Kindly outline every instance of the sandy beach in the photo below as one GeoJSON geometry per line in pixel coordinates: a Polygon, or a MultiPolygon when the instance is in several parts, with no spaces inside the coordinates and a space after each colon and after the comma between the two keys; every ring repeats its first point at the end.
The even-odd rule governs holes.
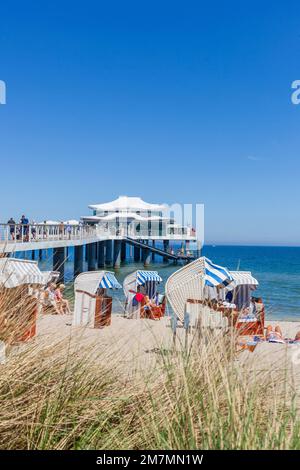
{"type": "MultiPolygon", "coordinates": [[[[173,347],[173,336],[170,324],[170,320],[167,316],[159,321],[145,320],[129,320],[117,314],[113,314],[111,326],[101,329],[72,327],[72,316],[45,315],[38,319],[37,336],[35,340],[41,347],[53,338],[57,341],[70,338],[74,340],[78,346],[93,346],[97,350],[105,352],[105,357],[110,357],[113,364],[119,363],[121,369],[128,378],[141,374],[153,373],[153,368],[156,364],[158,348],[168,351],[173,347]]],[[[296,390],[300,390],[300,345],[286,344],[274,344],[262,342],[257,345],[254,352],[244,351],[239,354],[237,361],[242,364],[246,363],[255,370],[276,371],[283,369],[287,370],[291,383],[295,384],[296,390]]],[[[293,338],[300,329],[300,322],[267,322],[266,325],[279,325],[285,337],[293,338]]],[[[177,328],[177,348],[183,347],[184,341],[184,328],[177,328]]]]}
{"type": "MultiPolygon", "coordinates": [[[[178,327],[175,347],[169,318],[165,317],[158,321],[125,318],[113,313],[111,326],[100,329],[84,327],[72,327],[72,315],[41,315],[38,319],[37,334],[32,340],[10,349],[2,383],[7,397],[1,413],[12,428],[2,447],[24,448],[28,422],[32,423],[30,434],[36,429],[36,422],[41,423],[42,434],[38,433],[30,448],[97,448],[106,449],[159,448],[184,449],[190,446],[197,448],[293,448],[298,445],[297,436],[300,399],[300,345],[258,343],[253,353],[246,349],[238,352],[234,336],[197,336],[189,335],[189,343],[193,340],[193,348],[185,350],[185,329],[178,327]],[[49,442],[40,441],[50,425],[53,430],[54,445],[51,434],[49,442]],[[229,419],[237,432],[233,435],[228,433],[229,419]],[[187,443],[187,432],[191,432],[194,444],[187,443]],[[276,441],[280,438],[282,443],[274,447],[274,432],[276,441]],[[191,418],[193,428],[184,426],[191,418]],[[12,392],[6,392],[8,379],[12,392]],[[15,432],[15,422],[19,422],[19,431],[15,432]],[[26,416],[26,420],[18,421],[19,415],[26,416]],[[222,439],[221,445],[214,442],[215,438],[222,439]],[[91,425],[94,430],[91,437],[91,425]]],[[[280,322],[284,335],[293,337],[300,328],[300,322],[280,322]]]]}
{"type": "Polygon", "coordinates": [[[171,348],[173,339],[169,318],[164,318],[159,321],[127,319],[120,315],[113,314],[111,326],[101,329],[97,329],[86,327],[72,327],[72,315],[47,315],[39,318],[37,328],[37,335],[35,342],[39,343],[41,347],[49,341],[55,340],[55,341],[71,339],[75,343],[84,347],[92,347],[104,353],[106,358],[110,358],[111,364],[118,364],[125,375],[131,377],[136,376],[138,372],[144,373],[151,372],[156,361],[157,351],[162,348],[169,350],[171,348]]]}

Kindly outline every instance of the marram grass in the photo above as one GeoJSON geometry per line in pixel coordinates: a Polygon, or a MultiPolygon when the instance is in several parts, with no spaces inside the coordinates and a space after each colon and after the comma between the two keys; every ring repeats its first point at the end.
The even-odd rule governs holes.
{"type": "Polygon", "coordinates": [[[60,341],[51,335],[43,341],[32,340],[24,346],[10,351],[7,363],[0,366],[0,449],[204,449],[300,449],[300,422],[293,390],[288,381],[289,374],[279,370],[274,378],[272,373],[260,372],[237,361],[233,340],[227,337],[218,340],[210,338],[196,338],[189,351],[182,350],[158,351],[155,368],[160,370],[160,374],[147,374],[147,378],[138,377],[126,378],[119,363],[110,356],[109,351],[99,349],[99,344],[87,345],[80,344],[80,337],[68,338],[60,341]]]}

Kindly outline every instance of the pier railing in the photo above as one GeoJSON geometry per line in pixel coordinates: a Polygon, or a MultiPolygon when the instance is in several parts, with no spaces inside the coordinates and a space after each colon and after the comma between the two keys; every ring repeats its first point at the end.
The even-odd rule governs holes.
{"type": "Polygon", "coordinates": [[[109,226],[80,224],[76,225],[60,224],[7,224],[2,223],[0,226],[0,244],[3,245],[23,243],[60,241],[73,241],[93,239],[105,240],[114,239],[122,239],[125,237],[130,237],[134,239],[151,239],[188,240],[195,240],[195,233],[171,233],[167,231],[140,229],[142,230],[134,230],[133,227],[123,227],[109,226]]]}
{"type": "Polygon", "coordinates": [[[0,224],[0,242],[5,243],[23,243],[45,241],[70,240],[76,240],[94,238],[98,235],[96,227],[85,225],[66,225],[61,224],[57,225],[43,224],[0,224]]]}

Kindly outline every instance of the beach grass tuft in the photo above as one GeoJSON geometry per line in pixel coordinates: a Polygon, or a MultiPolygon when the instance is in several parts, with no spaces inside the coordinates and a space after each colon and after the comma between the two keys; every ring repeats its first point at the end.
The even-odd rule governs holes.
{"type": "Polygon", "coordinates": [[[101,347],[98,342],[85,342],[80,332],[60,339],[54,333],[49,334],[23,344],[8,347],[8,358],[5,364],[0,365],[0,449],[205,449],[300,449],[300,424],[295,391],[284,368],[272,372],[266,368],[257,368],[249,361],[241,361],[234,345],[234,338],[229,335],[216,337],[209,334],[204,337],[195,337],[187,349],[178,342],[176,346],[167,350],[156,348],[154,365],[152,371],[136,375],[124,370],[118,358],[112,357],[108,348],[101,347]]]}

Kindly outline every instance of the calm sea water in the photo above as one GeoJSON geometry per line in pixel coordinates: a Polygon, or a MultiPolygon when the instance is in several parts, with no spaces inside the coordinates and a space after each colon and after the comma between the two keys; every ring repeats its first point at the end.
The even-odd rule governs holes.
{"type": "MultiPolygon", "coordinates": [[[[249,270],[258,280],[260,285],[256,295],[263,297],[266,307],[267,319],[300,321],[300,248],[288,247],[265,247],[243,246],[204,246],[202,253],[216,263],[227,267],[233,270],[249,270]]],[[[165,265],[158,261],[161,259],[158,257],[153,265],[148,269],[158,270],[164,281],[176,270],[181,266],[165,265]]],[[[134,270],[143,268],[142,264],[139,264],[128,261],[116,274],[118,280],[122,283],[126,275],[134,270]]],[[[124,300],[123,291],[114,291],[113,296],[115,300],[114,304],[115,310],[121,311],[124,300]]],[[[73,257],[73,251],[70,249],[69,256],[70,261],[66,263],[66,280],[72,281],[73,257]]],[[[52,254],[49,251],[48,258],[43,260],[40,264],[41,269],[51,269],[52,254]]],[[[72,293],[72,285],[70,285],[69,292],[72,293]]],[[[163,284],[160,289],[163,290],[163,284]]]]}

